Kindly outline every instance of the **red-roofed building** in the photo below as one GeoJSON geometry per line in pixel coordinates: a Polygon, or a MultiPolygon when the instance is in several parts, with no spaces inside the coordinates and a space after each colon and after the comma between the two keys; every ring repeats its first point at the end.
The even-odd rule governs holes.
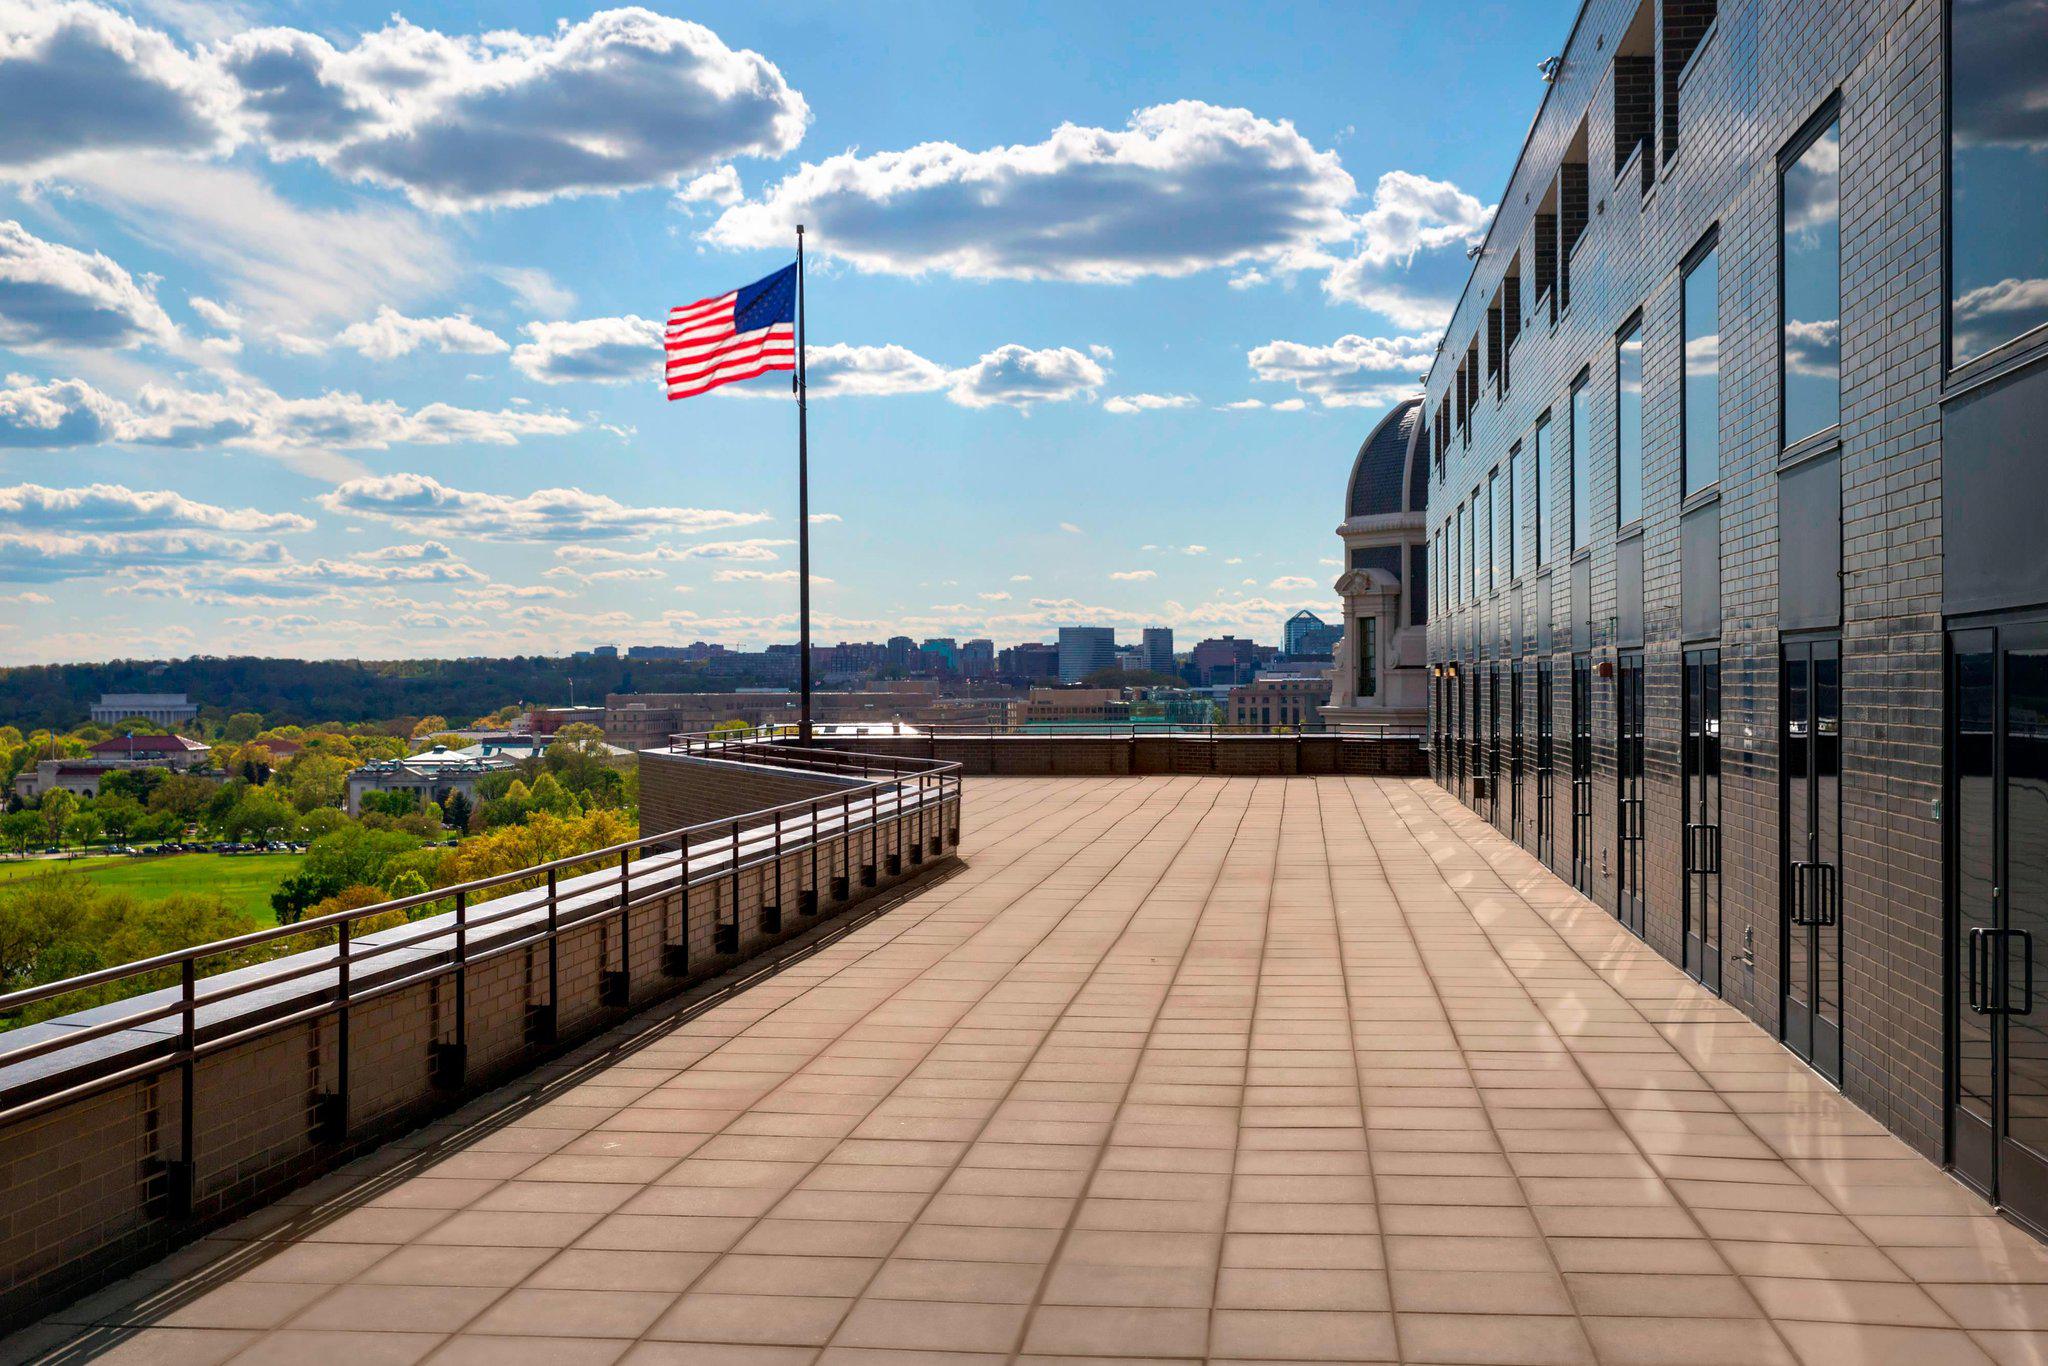
{"type": "Polygon", "coordinates": [[[96,762],[170,767],[181,771],[204,766],[210,754],[210,746],[177,734],[136,734],[114,737],[92,746],[89,757],[96,762]]]}

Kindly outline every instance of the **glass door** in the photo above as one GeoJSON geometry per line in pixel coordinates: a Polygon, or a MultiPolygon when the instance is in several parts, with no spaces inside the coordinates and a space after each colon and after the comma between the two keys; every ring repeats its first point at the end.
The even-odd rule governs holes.
{"type": "Polygon", "coordinates": [[[1783,644],[1781,662],[1782,849],[1780,887],[1783,958],[1781,1027],[1786,1045],[1830,1080],[1839,1081],[1841,1073],[1842,972],[1840,906],[1840,646],[1838,640],[1802,640],[1783,644]]]}
{"type": "Polygon", "coordinates": [[[1645,931],[1646,908],[1643,887],[1644,807],[1642,784],[1644,765],[1644,715],[1643,656],[1639,650],[1620,653],[1616,663],[1616,713],[1617,798],[1616,811],[1617,869],[1616,916],[1639,938],[1645,931]]]}
{"type": "Polygon", "coordinates": [[[1487,776],[1488,818],[1499,826],[1503,807],[1500,790],[1503,772],[1501,746],[1501,670],[1499,664],[1492,664],[1486,670],[1486,715],[1487,719],[1485,769],[1487,776]]]}
{"type": "Polygon", "coordinates": [[[2033,622],[1954,632],[1951,637],[1951,821],[1950,934],[1952,1047],[1949,1090],[1952,1161],[1960,1175],[2026,1224],[2048,1228],[2048,1012],[2035,1012],[2036,977],[2048,977],[2048,739],[2048,624],[2033,622]]]}
{"type": "Polygon", "coordinates": [[[1573,657],[1571,664],[1571,755],[1572,885],[1589,897],[1592,892],[1592,713],[1591,662],[1588,656],[1573,657]]]}
{"type": "Polygon", "coordinates": [[[1541,861],[1550,866],[1554,861],[1553,764],[1554,713],[1552,693],[1553,665],[1544,660],[1536,666],[1535,690],[1537,738],[1536,743],[1536,852],[1541,861]]]}
{"type": "Polygon", "coordinates": [[[1510,666],[1509,716],[1510,732],[1508,750],[1509,836],[1519,845],[1523,840],[1524,784],[1525,769],[1524,738],[1524,662],[1517,661],[1510,666]]]}
{"type": "Polygon", "coordinates": [[[1684,966],[1701,983],[1718,994],[1721,983],[1721,954],[1720,705],[1720,655],[1718,649],[1687,650],[1684,657],[1685,732],[1682,755],[1684,834],[1683,846],[1685,939],[1684,966]]]}

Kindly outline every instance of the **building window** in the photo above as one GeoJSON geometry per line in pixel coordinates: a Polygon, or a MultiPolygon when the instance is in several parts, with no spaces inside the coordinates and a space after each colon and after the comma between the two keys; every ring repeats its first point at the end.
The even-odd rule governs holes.
{"type": "Polygon", "coordinates": [[[1522,481],[1523,458],[1519,442],[1509,453],[1505,476],[1500,491],[1503,505],[1496,510],[1505,528],[1501,575],[1503,582],[1513,581],[1518,575],[1520,565],[1517,540],[1517,518],[1522,481]]]}
{"type": "Polygon", "coordinates": [[[1359,643],[1358,672],[1356,695],[1363,698],[1376,696],[1377,672],[1377,661],[1376,618],[1369,616],[1358,618],[1359,643]]]}
{"type": "Polygon", "coordinates": [[[1469,600],[1470,588],[1466,567],[1467,507],[1462,502],[1456,510],[1455,525],[1450,551],[1452,559],[1453,600],[1458,606],[1469,600]]]}
{"type": "Polygon", "coordinates": [[[1951,363],[1959,364],[2048,325],[2048,179],[2048,104],[2043,101],[2042,72],[2048,69],[2048,26],[2038,5],[2016,0],[1952,0],[1950,11],[1949,210],[1951,363]]]}
{"type": "Polygon", "coordinates": [[[1488,483],[1489,517],[1492,532],[1491,545],[1490,584],[1495,589],[1504,588],[1512,577],[1512,549],[1513,535],[1511,505],[1512,469],[1504,478],[1502,469],[1497,468],[1490,474],[1488,483]]]}
{"type": "Polygon", "coordinates": [[[1470,602],[1476,597],[1477,583],[1475,552],[1479,508],[1476,498],[1468,503],[1462,526],[1461,569],[1464,583],[1465,601],[1470,602]]]}
{"type": "Polygon", "coordinates": [[[1591,442],[1589,374],[1582,372],[1573,384],[1570,395],[1569,472],[1571,491],[1570,532],[1569,543],[1573,554],[1590,546],[1591,526],[1591,487],[1587,457],[1591,442]]]}
{"type": "Polygon", "coordinates": [[[1831,111],[1817,128],[1788,155],[1781,174],[1781,441],[1786,447],[1840,424],[1840,360],[1839,115],[1831,111]]]}
{"type": "Polygon", "coordinates": [[[1720,477],[1718,346],[1718,270],[1716,246],[1710,241],[1703,252],[1697,253],[1684,278],[1682,294],[1683,334],[1682,432],[1684,493],[1689,494],[1717,483],[1720,477]]]}
{"type": "Polygon", "coordinates": [[[1627,526],[1641,519],[1643,512],[1643,413],[1642,402],[1643,368],[1641,315],[1634,317],[1616,339],[1616,379],[1615,402],[1617,466],[1617,526],[1627,526]]]}
{"type": "Polygon", "coordinates": [[[1550,508],[1554,505],[1549,434],[1549,418],[1547,414],[1537,420],[1532,440],[1532,479],[1530,535],[1532,564],[1539,570],[1549,562],[1550,549],[1547,520],[1550,508]]]}
{"type": "Polygon", "coordinates": [[[1494,537],[1492,511],[1495,500],[1493,485],[1498,481],[1497,469],[1490,476],[1487,484],[1475,492],[1475,596],[1489,594],[1494,587],[1493,574],[1495,555],[1493,544],[1494,537]]]}

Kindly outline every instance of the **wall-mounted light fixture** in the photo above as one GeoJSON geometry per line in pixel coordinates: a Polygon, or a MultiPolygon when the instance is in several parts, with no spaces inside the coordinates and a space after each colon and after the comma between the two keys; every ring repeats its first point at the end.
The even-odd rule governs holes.
{"type": "Polygon", "coordinates": [[[1613,678],[1614,673],[1614,664],[1612,660],[1601,660],[1597,666],[1597,676],[1604,680],[1613,678]]]}
{"type": "Polygon", "coordinates": [[[1539,63],[1538,67],[1542,80],[1547,84],[1554,84],[1561,73],[1564,63],[1564,56],[1556,55],[1545,59],[1539,63]]]}

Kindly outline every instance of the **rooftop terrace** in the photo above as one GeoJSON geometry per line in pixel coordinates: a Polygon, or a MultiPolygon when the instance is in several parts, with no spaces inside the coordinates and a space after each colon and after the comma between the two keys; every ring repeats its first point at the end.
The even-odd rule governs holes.
{"type": "Polygon", "coordinates": [[[293,1195],[5,1345],[10,1355],[60,1351],[147,1362],[1045,1362],[1078,1359],[1621,1362],[2035,1361],[2048,1355],[2048,1255],[1439,789],[1418,779],[1159,777],[968,778],[961,869],[856,930],[708,1010],[660,1006],[604,1039],[293,1195]]]}

